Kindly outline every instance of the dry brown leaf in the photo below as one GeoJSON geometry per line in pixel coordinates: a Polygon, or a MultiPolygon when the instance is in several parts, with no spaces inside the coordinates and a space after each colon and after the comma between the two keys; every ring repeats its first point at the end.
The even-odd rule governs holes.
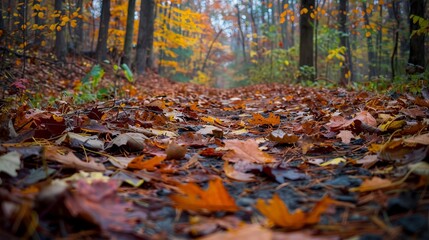
{"type": "Polygon", "coordinates": [[[103,164],[99,163],[96,163],[96,162],[92,160],[88,161],[84,161],[80,159],[73,153],[71,149],[57,147],[49,146],[45,148],[44,153],[44,158],[48,159],[49,160],[56,161],[68,167],[91,172],[94,171],[104,171],[106,170],[103,164]]]}
{"type": "Polygon", "coordinates": [[[176,208],[194,211],[204,211],[208,212],[221,211],[227,211],[234,212],[238,210],[238,208],[233,198],[228,193],[223,185],[222,180],[218,179],[210,181],[206,190],[201,189],[199,186],[194,183],[184,184],[178,186],[182,194],[177,193],[170,196],[174,203],[176,208]]]}
{"type": "Polygon", "coordinates": [[[241,172],[237,170],[231,165],[228,164],[228,161],[225,161],[224,168],[225,175],[230,178],[235,180],[242,181],[246,182],[255,181],[254,177],[256,177],[252,174],[241,172]]]}
{"type": "Polygon", "coordinates": [[[283,130],[280,129],[272,131],[268,137],[269,140],[282,144],[292,144],[297,142],[299,138],[297,135],[291,134],[286,134],[283,130]]]}
{"type": "Polygon", "coordinates": [[[277,194],[274,194],[273,199],[268,200],[268,204],[264,199],[258,199],[256,202],[256,209],[264,215],[269,220],[272,225],[284,227],[290,229],[299,229],[307,225],[315,224],[319,222],[320,215],[325,212],[329,205],[335,204],[338,202],[326,196],[321,199],[313,208],[310,212],[306,213],[301,210],[302,209],[297,209],[294,213],[290,213],[288,208],[284,202],[280,198],[277,194]]]}
{"type": "Polygon", "coordinates": [[[269,163],[276,162],[275,158],[268,154],[259,150],[257,142],[253,139],[249,139],[245,141],[235,140],[224,140],[225,145],[225,149],[230,151],[223,155],[222,159],[226,161],[235,162],[242,161],[246,161],[254,163],[269,163]]]}

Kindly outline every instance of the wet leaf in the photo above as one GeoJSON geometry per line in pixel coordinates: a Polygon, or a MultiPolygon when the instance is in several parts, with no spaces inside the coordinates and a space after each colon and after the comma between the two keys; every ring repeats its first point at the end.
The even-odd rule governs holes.
{"type": "Polygon", "coordinates": [[[339,165],[341,163],[345,163],[346,161],[346,159],[339,157],[340,158],[335,158],[321,164],[319,165],[322,166],[337,165],[339,165]]]}
{"type": "Polygon", "coordinates": [[[227,211],[234,212],[238,210],[234,200],[229,194],[224,187],[222,181],[219,179],[215,179],[210,181],[206,190],[201,189],[199,186],[194,183],[183,184],[178,186],[179,190],[183,193],[177,193],[170,196],[174,203],[176,208],[187,210],[196,211],[206,211],[210,212],[219,211],[227,211]]]}

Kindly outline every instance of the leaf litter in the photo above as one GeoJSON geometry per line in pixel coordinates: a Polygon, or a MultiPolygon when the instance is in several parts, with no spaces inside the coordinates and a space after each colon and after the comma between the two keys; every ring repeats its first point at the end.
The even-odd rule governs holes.
{"type": "Polygon", "coordinates": [[[67,111],[57,112],[55,108],[33,109],[26,105],[13,108],[10,113],[14,129],[17,133],[2,138],[0,149],[0,213],[2,217],[0,237],[62,238],[67,237],[88,238],[153,239],[189,238],[216,239],[273,239],[410,238],[424,239],[429,237],[428,220],[429,194],[426,190],[428,183],[429,137],[427,100],[406,95],[389,96],[360,92],[348,92],[342,89],[330,90],[271,84],[226,90],[212,89],[200,86],[149,79],[151,88],[143,88],[128,99],[94,103],[77,106],[68,106],[67,111]]]}

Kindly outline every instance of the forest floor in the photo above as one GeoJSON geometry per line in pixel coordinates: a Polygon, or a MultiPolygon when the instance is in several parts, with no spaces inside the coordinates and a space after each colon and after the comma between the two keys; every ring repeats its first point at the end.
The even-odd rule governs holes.
{"type": "Polygon", "coordinates": [[[1,136],[0,155],[0,238],[63,239],[115,238],[120,239],[186,239],[190,238],[219,239],[429,239],[429,195],[427,188],[429,181],[429,131],[428,127],[429,99],[408,94],[378,95],[374,93],[273,84],[266,84],[226,90],[209,88],[185,83],[176,83],[152,75],[137,80],[134,96],[76,105],[56,94],[57,101],[50,107],[37,109],[18,101],[8,106],[4,103],[0,125],[1,136]]]}

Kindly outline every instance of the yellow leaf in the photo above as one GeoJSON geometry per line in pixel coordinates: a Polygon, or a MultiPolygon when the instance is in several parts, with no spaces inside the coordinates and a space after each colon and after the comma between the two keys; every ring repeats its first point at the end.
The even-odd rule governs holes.
{"type": "Polygon", "coordinates": [[[306,8],[302,8],[300,12],[301,15],[308,13],[308,9],[306,8]]]}
{"type": "Polygon", "coordinates": [[[371,32],[367,31],[365,35],[366,37],[370,37],[371,36],[371,32]]]}
{"type": "Polygon", "coordinates": [[[335,158],[321,164],[319,165],[321,166],[336,165],[340,164],[341,163],[345,163],[346,161],[346,159],[339,157],[340,158],[335,158]]]}
{"type": "Polygon", "coordinates": [[[61,31],[61,26],[57,26],[56,29],[57,31],[61,31]]]}
{"type": "Polygon", "coordinates": [[[44,18],[44,12],[40,12],[37,14],[39,18],[44,18]]]}

